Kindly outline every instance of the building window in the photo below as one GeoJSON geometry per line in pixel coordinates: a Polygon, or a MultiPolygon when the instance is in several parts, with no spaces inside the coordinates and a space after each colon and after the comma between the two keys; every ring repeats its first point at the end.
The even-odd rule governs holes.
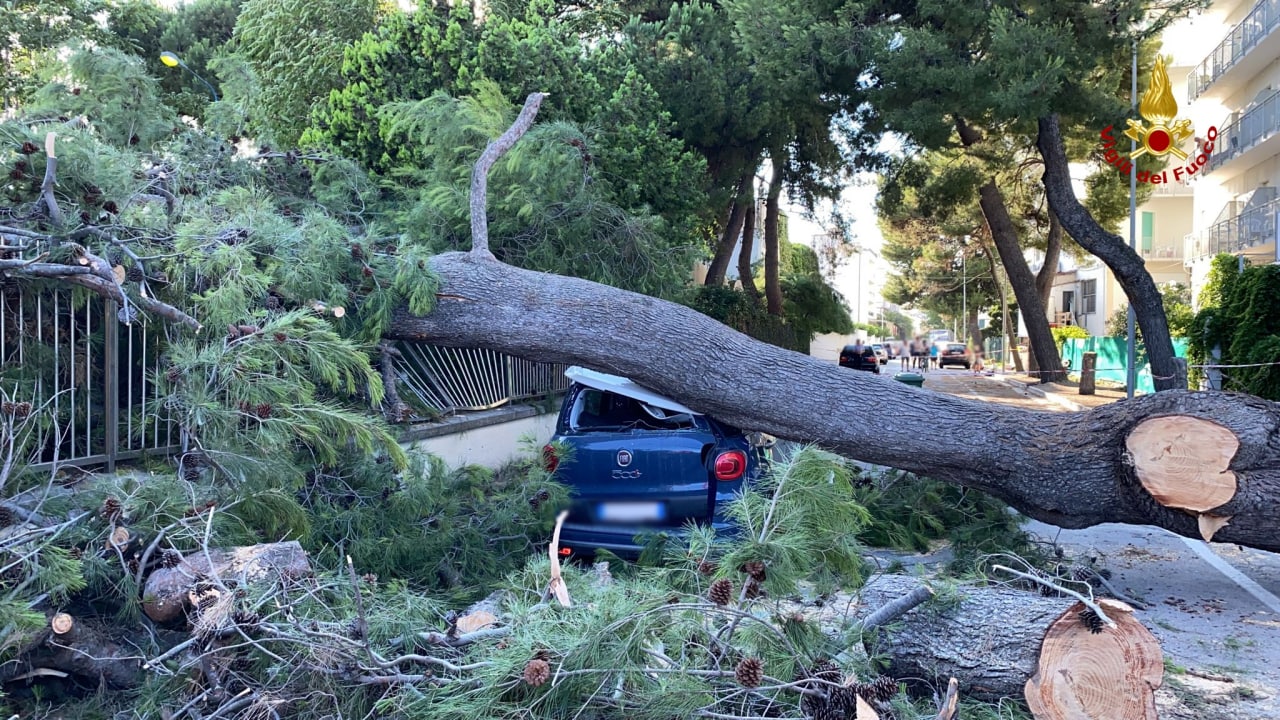
{"type": "Polygon", "coordinates": [[[1097,279],[1081,280],[1080,287],[1081,294],[1080,301],[1080,314],[1091,314],[1096,312],[1097,279]]]}
{"type": "Polygon", "coordinates": [[[1067,313],[1073,313],[1074,309],[1075,291],[1063,291],[1062,296],[1062,312],[1067,313]]]}

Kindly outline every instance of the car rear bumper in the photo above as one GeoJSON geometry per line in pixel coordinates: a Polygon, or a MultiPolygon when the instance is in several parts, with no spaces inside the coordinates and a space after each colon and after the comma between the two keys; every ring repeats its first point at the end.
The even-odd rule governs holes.
{"type": "MultiPolygon", "coordinates": [[[[687,535],[687,529],[683,527],[624,526],[608,526],[572,523],[566,523],[561,528],[560,545],[563,556],[589,558],[595,556],[598,550],[606,550],[625,559],[637,559],[642,551],[644,546],[636,541],[637,536],[661,534],[681,543],[687,535]]],[[[718,522],[711,524],[718,533],[734,532],[735,525],[726,522],[718,522]]]]}

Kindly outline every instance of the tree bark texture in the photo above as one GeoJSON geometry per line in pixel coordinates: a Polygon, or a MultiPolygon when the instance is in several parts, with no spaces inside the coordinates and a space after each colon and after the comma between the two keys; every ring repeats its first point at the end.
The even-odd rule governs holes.
{"type": "Polygon", "coordinates": [[[1158,391],[1185,388],[1185,379],[1177,366],[1161,295],[1142,258],[1120,238],[1101,227],[1075,197],[1057,115],[1039,118],[1038,147],[1045,164],[1043,180],[1050,206],[1066,230],[1078,244],[1097,257],[1111,269],[1133,308],[1148,354],[1154,387],[1158,391]]]}
{"type": "MultiPolygon", "coordinates": [[[[1036,672],[1042,641],[1048,628],[1074,603],[1074,599],[1046,597],[1023,590],[965,585],[958,588],[959,601],[938,601],[918,607],[901,617],[891,630],[864,634],[864,645],[869,656],[884,655],[889,659],[888,673],[891,677],[922,681],[932,688],[944,685],[951,676],[957,679],[960,692],[967,696],[990,701],[1023,695],[1025,684],[1036,672]]],[[[883,575],[872,580],[860,592],[861,601],[872,608],[921,586],[920,579],[899,575],[883,575]]]]}
{"type": "Polygon", "coordinates": [[[768,313],[775,316],[781,316],[783,311],[783,300],[780,282],[779,199],[782,187],[782,176],[784,169],[784,163],[779,153],[774,152],[772,163],[772,174],[766,200],[766,212],[764,232],[765,251],[764,266],[764,275],[766,304],[768,313]]]}
{"type": "MultiPolygon", "coordinates": [[[[1045,382],[1065,381],[1066,375],[1046,317],[1045,307],[1038,293],[1035,276],[1031,272],[1023,255],[1018,233],[994,178],[990,178],[979,190],[979,204],[1022,314],[1031,348],[1041,361],[1040,381],[1045,382]]],[[[956,125],[962,144],[968,149],[981,142],[981,135],[961,119],[957,119],[956,125]]]]}
{"type": "MultiPolygon", "coordinates": [[[[1047,310],[1051,305],[1051,297],[1053,284],[1061,254],[1063,230],[1061,224],[1051,210],[1049,211],[1050,223],[1046,239],[1046,246],[1044,263],[1036,276],[1036,285],[1043,307],[1047,310]]],[[[1034,352],[1030,352],[1028,361],[1029,369],[1033,372],[1039,372],[1039,364],[1034,352]]]]}
{"type": "Polygon", "coordinates": [[[760,292],[755,283],[751,257],[753,252],[757,218],[755,203],[754,182],[748,187],[747,204],[742,232],[742,243],[738,260],[738,273],[744,291],[754,298],[759,298],[760,292]]]}
{"type": "Polygon", "coordinates": [[[724,283],[730,261],[744,223],[746,207],[743,200],[750,189],[754,174],[748,169],[741,177],[730,208],[730,213],[709,266],[704,284],[710,286],[720,286],[724,283]]]}
{"type": "Polygon", "coordinates": [[[84,618],[74,618],[69,629],[62,632],[49,629],[40,641],[20,653],[20,659],[6,663],[0,668],[0,683],[7,683],[18,679],[34,670],[51,669],[75,676],[84,684],[92,686],[103,685],[113,688],[134,688],[143,680],[142,661],[136,648],[129,645],[120,637],[112,635],[109,627],[93,627],[84,618]]]}
{"type": "MultiPolygon", "coordinates": [[[[486,347],[535,360],[569,363],[624,376],[727,423],[797,441],[812,441],[847,456],[987,491],[1033,518],[1075,529],[1106,522],[1155,525],[1189,537],[1200,537],[1197,511],[1164,506],[1141,484],[1134,469],[1150,459],[1132,455],[1125,446],[1129,433],[1146,418],[1183,415],[1223,427],[1240,442],[1228,465],[1237,480],[1231,499],[1211,509],[1212,516],[1232,518],[1214,539],[1280,552],[1280,404],[1245,395],[1213,392],[1164,392],[1077,413],[1052,413],[995,405],[901,385],[756,341],[686,307],[583,280],[518,269],[484,257],[447,252],[431,259],[441,283],[437,305],[430,314],[417,318],[401,307],[387,331],[391,338],[467,347],[486,347]],[[889,424],[870,424],[839,409],[853,406],[892,407],[897,410],[889,424]],[[920,428],[935,427],[941,419],[965,432],[921,433],[920,428]]],[[[1223,469],[1193,464],[1182,472],[1211,475],[1223,469]]],[[[1205,442],[1194,433],[1178,440],[1180,446],[1205,442]]]]}

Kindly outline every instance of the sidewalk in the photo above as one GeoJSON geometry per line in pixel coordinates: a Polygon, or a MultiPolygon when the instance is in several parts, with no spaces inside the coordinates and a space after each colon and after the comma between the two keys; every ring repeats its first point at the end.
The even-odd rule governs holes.
{"type": "Polygon", "coordinates": [[[1080,395],[1078,383],[1068,381],[1064,383],[1041,383],[1034,376],[1023,374],[1002,374],[998,373],[991,378],[1003,381],[1028,396],[1042,398],[1066,410],[1073,411],[1083,410],[1125,400],[1126,392],[1122,389],[1097,387],[1093,395],[1080,395]]]}

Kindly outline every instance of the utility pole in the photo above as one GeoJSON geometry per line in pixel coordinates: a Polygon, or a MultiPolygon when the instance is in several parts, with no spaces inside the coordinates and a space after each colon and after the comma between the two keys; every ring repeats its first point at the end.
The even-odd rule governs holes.
{"type": "MultiPolygon", "coordinates": [[[[1134,395],[1136,382],[1136,335],[1135,330],[1136,316],[1132,301],[1128,303],[1127,324],[1127,339],[1128,351],[1127,358],[1126,397],[1131,399],[1134,395]]],[[[1136,149],[1136,139],[1131,138],[1130,175],[1130,214],[1129,241],[1130,247],[1136,254],[1136,162],[1133,158],[1136,149]]],[[[1131,112],[1136,115],[1137,107],[1138,41],[1135,35],[1132,45],[1131,88],[1131,112]]]]}
{"type": "Polygon", "coordinates": [[[962,307],[961,330],[961,341],[967,345],[968,316],[967,315],[967,237],[965,243],[962,249],[962,307]]]}

